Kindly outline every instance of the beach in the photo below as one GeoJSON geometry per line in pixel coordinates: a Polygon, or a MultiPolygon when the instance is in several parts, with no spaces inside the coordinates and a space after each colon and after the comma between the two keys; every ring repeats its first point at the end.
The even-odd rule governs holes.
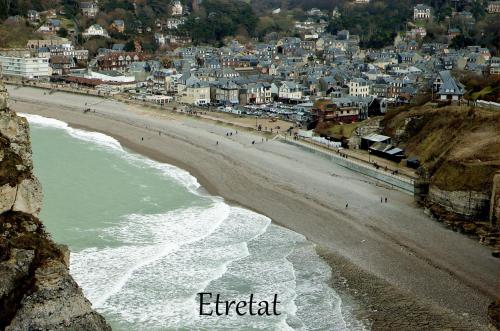
{"type": "Polygon", "coordinates": [[[123,146],[158,161],[175,165],[190,172],[210,194],[221,196],[229,203],[247,208],[267,216],[275,223],[304,235],[317,245],[318,252],[332,266],[332,285],[358,308],[356,312],[373,321],[372,329],[485,329],[487,307],[497,293],[498,261],[492,257],[488,248],[471,239],[450,230],[430,218],[414,204],[412,196],[340,167],[320,156],[280,141],[266,138],[246,129],[175,113],[150,109],[108,99],[58,92],[51,94],[46,90],[8,86],[14,111],[59,119],[75,127],[101,132],[116,138],[123,146]],[[387,197],[388,203],[380,203],[380,197],[387,197]],[[82,111],[88,107],[94,111],[86,113],[82,111]]]}

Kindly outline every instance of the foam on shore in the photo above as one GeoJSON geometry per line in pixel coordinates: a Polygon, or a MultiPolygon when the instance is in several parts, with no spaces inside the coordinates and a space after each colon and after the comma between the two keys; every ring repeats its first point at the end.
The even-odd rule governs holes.
{"type": "MultiPolygon", "coordinates": [[[[206,205],[172,210],[157,214],[136,213],[123,215],[118,223],[99,229],[98,236],[104,242],[113,240],[120,243],[102,247],[89,247],[72,253],[71,272],[95,307],[111,320],[115,328],[127,330],[159,330],[179,328],[209,330],[216,328],[230,328],[234,330],[255,329],[303,330],[312,329],[344,330],[357,324],[346,323],[342,314],[341,299],[327,284],[331,274],[329,267],[316,254],[314,246],[298,233],[273,225],[269,218],[242,208],[230,206],[218,197],[208,197],[199,192],[199,182],[186,171],[170,165],[157,162],[125,150],[116,139],[100,133],[71,128],[64,122],[35,115],[22,114],[35,126],[63,130],[72,137],[90,144],[92,148],[100,148],[120,156],[122,160],[134,166],[174,180],[190,192],[207,201],[206,205]],[[212,318],[200,317],[196,294],[203,291],[223,294],[230,300],[246,300],[251,292],[261,300],[272,300],[274,293],[279,293],[283,315],[264,318],[233,316],[212,318]]],[[[147,201],[148,197],[138,197],[147,201]]]]}

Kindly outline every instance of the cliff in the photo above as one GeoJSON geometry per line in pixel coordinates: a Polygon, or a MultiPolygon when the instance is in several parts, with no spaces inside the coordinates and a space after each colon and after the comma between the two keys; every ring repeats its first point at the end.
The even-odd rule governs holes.
{"type": "Polygon", "coordinates": [[[500,132],[499,128],[500,112],[483,109],[454,106],[435,108],[429,105],[425,105],[406,109],[393,110],[387,114],[382,122],[384,132],[392,137],[395,143],[404,148],[408,156],[417,156],[421,162],[422,167],[421,172],[431,185],[425,203],[432,213],[456,230],[477,236],[487,244],[494,245],[498,232],[496,225],[492,218],[492,210],[496,204],[493,181],[500,165],[500,132]]]}
{"type": "Polygon", "coordinates": [[[102,316],[95,312],[69,273],[69,253],[68,249],[53,242],[38,217],[41,208],[42,194],[41,185],[32,172],[31,148],[28,123],[25,119],[17,116],[8,106],[8,96],[5,88],[0,81],[0,328],[10,331],[19,330],[111,330],[102,316]]]}

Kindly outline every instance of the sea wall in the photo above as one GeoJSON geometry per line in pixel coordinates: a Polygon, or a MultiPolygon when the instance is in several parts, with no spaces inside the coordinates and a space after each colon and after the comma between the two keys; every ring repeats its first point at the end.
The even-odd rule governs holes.
{"type": "Polygon", "coordinates": [[[69,273],[69,251],[66,247],[58,245],[51,240],[38,216],[42,205],[42,191],[40,183],[32,173],[31,145],[27,120],[18,116],[8,108],[8,96],[4,86],[0,81],[0,328],[8,331],[23,330],[111,330],[102,316],[95,312],[69,273]]]}

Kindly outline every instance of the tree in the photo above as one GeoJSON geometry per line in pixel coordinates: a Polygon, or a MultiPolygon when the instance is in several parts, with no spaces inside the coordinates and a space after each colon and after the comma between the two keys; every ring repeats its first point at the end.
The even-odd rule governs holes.
{"type": "Polygon", "coordinates": [[[68,30],[65,28],[61,27],[57,33],[58,36],[65,38],[68,36],[68,30]]]}
{"type": "Polygon", "coordinates": [[[200,11],[190,16],[182,28],[182,29],[192,37],[195,44],[211,42],[221,42],[227,36],[233,36],[238,33],[242,35],[255,35],[258,20],[250,5],[239,0],[206,0],[202,2],[202,7],[200,11]]]}

